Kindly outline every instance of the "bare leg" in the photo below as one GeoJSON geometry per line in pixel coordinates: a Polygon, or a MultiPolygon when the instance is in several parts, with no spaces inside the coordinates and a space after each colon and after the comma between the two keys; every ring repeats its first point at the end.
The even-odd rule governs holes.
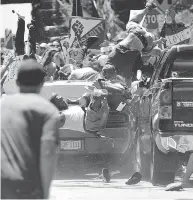
{"type": "Polygon", "coordinates": [[[140,11],[139,10],[139,14],[133,17],[130,21],[137,22],[135,23],[140,23],[143,19],[144,16],[151,10],[156,7],[156,5],[155,0],[148,0],[146,4],[146,8],[140,11]]]}
{"type": "Polygon", "coordinates": [[[148,10],[150,9],[146,8],[144,9],[140,11],[139,11],[138,15],[135,16],[128,21],[130,21],[137,22],[135,23],[140,23],[143,19],[143,17],[150,11],[148,10]]]}
{"type": "Polygon", "coordinates": [[[166,187],[166,191],[175,191],[173,190],[177,191],[183,188],[189,187],[189,183],[188,183],[193,172],[193,153],[192,153],[189,158],[188,164],[187,165],[186,172],[183,178],[182,182],[172,183],[167,186],[166,187]]]}
{"type": "Polygon", "coordinates": [[[183,185],[186,185],[190,178],[193,173],[193,153],[190,154],[192,155],[190,155],[186,170],[186,172],[183,178],[183,182],[182,180],[183,185]]]}

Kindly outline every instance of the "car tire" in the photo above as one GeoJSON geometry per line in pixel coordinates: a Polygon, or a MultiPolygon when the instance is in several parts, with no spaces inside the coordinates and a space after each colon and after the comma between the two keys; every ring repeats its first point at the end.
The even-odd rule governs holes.
{"type": "Polygon", "coordinates": [[[150,178],[150,156],[143,153],[141,142],[140,131],[138,128],[136,135],[134,147],[134,171],[140,172],[141,173],[144,180],[149,180],[150,178]]]}
{"type": "Polygon", "coordinates": [[[151,173],[151,182],[154,186],[157,185],[166,185],[170,183],[174,182],[175,176],[175,170],[171,172],[163,171],[165,172],[161,171],[163,168],[167,169],[167,168],[170,163],[169,161],[168,163],[168,155],[165,154],[160,151],[157,146],[153,138],[151,139],[153,140],[152,143],[151,160],[151,165],[150,169],[151,173]]]}

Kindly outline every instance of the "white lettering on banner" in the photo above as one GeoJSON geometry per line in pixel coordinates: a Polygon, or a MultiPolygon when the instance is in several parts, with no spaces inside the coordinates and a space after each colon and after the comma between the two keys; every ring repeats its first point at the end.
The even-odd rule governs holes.
{"type": "Polygon", "coordinates": [[[104,31],[103,23],[99,23],[94,29],[89,32],[84,36],[81,38],[80,43],[83,44],[85,43],[87,39],[91,36],[96,36],[100,34],[100,33],[104,31]]]}
{"type": "Polygon", "coordinates": [[[8,63],[9,65],[9,70],[6,81],[11,81],[9,80],[15,79],[16,81],[18,72],[19,65],[21,61],[23,58],[23,56],[16,56],[12,55],[9,59],[8,63]]]}
{"type": "Polygon", "coordinates": [[[174,124],[175,128],[193,128],[193,123],[185,123],[182,121],[174,121],[174,124]]]}
{"type": "Polygon", "coordinates": [[[8,29],[6,29],[5,32],[5,36],[4,45],[6,46],[10,40],[12,36],[12,30],[8,29]]]}
{"type": "Polygon", "coordinates": [[[148,24],[151,23],[157,23],[157,17],[154,15],[147,15],[146,20],[147,18],[147,22],[148,24]]]}
{"type": "Polygon", "coordinates": [[[193,124],[192,123],[190,124],[174,124],[175,127],[178,128],[176,127],[181,128],[193,128],[193,124]]]}
{"type": "Polygon", "coordinates": [[[188,29],[186,29],[176,34],[170,36],[166,36],[166,37],[167,43],[166,41],[167,46],[171,46],[172,45],[177,44],[190,38],[191,36],[191,32],[189,27],[188,29]]]}
{"type": "Polygon", "coordinates": [[[176,102],[177,107],[186,107],[193,108],[193,102],[176,102]]]}

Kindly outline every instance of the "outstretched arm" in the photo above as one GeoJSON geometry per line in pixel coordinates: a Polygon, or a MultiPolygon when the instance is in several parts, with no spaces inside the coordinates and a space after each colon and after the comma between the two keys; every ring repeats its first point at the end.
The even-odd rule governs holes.
{"type": "Polygon", "coordinates": [[[40,166],[41,182],[44,194],[44,198],[47,199],[48,199],[49,195],[49,191],[52,179],[54,174],[55,166],[57,159],[58,145],[59,141],[58,132],[59,124],[60,118],[59,120],[59,116],[57,113],[47,120],[43,128],[43,131],[41,139],[41,143],[40,160],[40,166]]]}
{"type": "Polygon", "coordinates": [[[130,21],[131,21],[139,24],[143,19],[143,17],[150,11],[148,10],[150,9],[146,8],[140,11],[139,12],[136,16],[132,16],[134,17],[129,20],[130,21]]]}
{"type": "Polygon", "coordinates": [[[142,11],[139,11],[138,15],[137,15],[130,19],[130,21],[132,21],[139,24],[139,22],[140,24],[146,14],[148,14],[148,12],[152,10],[152,9],[156,7],[155,0],[148,0],[146,4],[145,9],[141,10],[142,11]]]}
{"type": "Polygon", "coordinates": [[[183,184],[186,184],[189,180],[191,176],[193,173],[193,153],[190,154],[192,155],[190,155],[186,170],[186,172],[183,178],[183,184]]]}

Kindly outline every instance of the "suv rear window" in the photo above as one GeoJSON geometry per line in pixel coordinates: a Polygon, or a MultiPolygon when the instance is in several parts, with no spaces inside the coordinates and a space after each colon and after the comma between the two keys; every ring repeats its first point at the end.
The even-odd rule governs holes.
{"type": "Polygon", "coordinates": [[[169,77],[184,78],[193,78],[193,60],[192,58],[190,59],[177,59],[172,63],[168,69],[166,77],[169,78],[169,77]]]}

